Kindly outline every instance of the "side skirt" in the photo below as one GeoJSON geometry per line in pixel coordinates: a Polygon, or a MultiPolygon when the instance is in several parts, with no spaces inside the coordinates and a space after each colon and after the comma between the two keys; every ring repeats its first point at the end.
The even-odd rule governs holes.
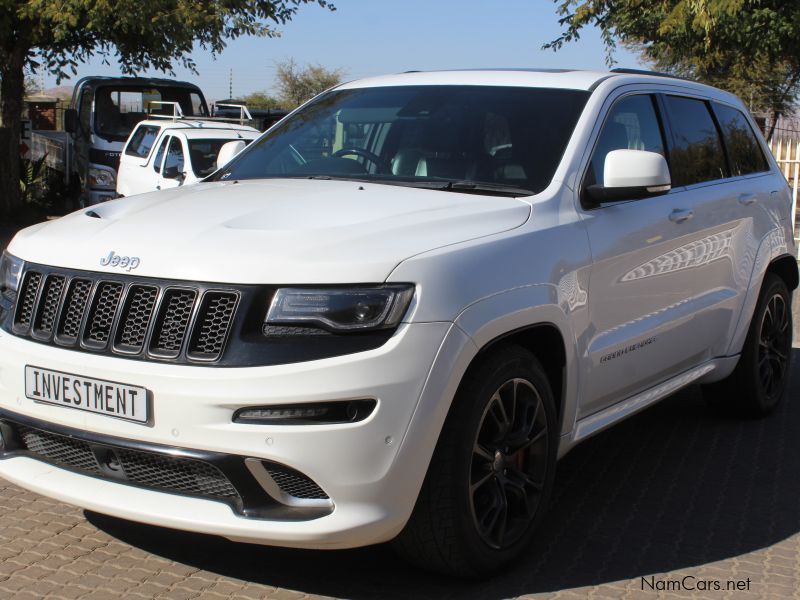
{"type": "Polygon", "coordinates": [[[739,356],[714,359],[687,371],[656,386],[582,419],[576,423],[571,436],[562,437],[559,458],[565,454],[577,444],[667,397],[690,384],[700,382],[705,383],[722,379],[735,369],[739,356]]]}

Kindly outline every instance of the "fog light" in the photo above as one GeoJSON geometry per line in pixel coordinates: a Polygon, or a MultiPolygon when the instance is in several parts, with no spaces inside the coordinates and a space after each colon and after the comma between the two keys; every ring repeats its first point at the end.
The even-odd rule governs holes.
{"type": "Polygon", "coordinates": [[[233,421],[239,423],[291,425],[345,423],[362,421],[370,415],[376,406],[376,401],[371,398],[362,400],[340,401],[320,403],[255,407],[241,408],[234,413],[233,421]]]}

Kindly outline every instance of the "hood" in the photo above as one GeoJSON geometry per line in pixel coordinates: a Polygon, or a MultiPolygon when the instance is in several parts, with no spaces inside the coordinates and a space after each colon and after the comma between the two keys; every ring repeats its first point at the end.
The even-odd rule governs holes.
{"type": "Polygon", "coordinates": [[[109,254],[140,259],[131,274],[150,277],[228,283],[314,284],[319,283],[374,283],[384,281],[396,266],[411,255],[515,228],[527,221],[531,206],[522,200],[345,181],[284,179],[202,184],[115,200],[21,231],[8,250],[26,261],[82,270],[123,273],[126,269],[100,263],[109,254]]]}

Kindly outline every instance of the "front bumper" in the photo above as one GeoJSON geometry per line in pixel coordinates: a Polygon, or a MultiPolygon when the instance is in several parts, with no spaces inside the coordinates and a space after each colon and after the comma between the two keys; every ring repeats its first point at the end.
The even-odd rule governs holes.
{"type": "Polygon", "coordinates": [[[156,364],[75,352],[37,344],[0,332],[0,411],[91,434],[144,443],[267,460],[295,469],[317,483],[330,498],[332,509],[322,516],[294,521],[265,514],[246,517],[222,502],[150,490],[69,471],[27,456],[11,454],[0,460],[0,476],[30,490],[96,511],[151,524],[219,535],[237,540],[296,547],[347,548],[385,541],[399,533],[411,513],[446,411],[455,357],[471,343],[461,330],[447,323],[403,325],[388,342],[378,349],[322,360],[278,366],[229,369],[156,364]],[[24,365],[145,386],[153,395],[154,424],[150,427],[85,412],[35,403],[24,396],[24,365]],[[366,420],[357,423],[289,426],[237,424],[230,419],[237,409],[247,406],[354,399],[375,397],[378,406],[366,420]]]}

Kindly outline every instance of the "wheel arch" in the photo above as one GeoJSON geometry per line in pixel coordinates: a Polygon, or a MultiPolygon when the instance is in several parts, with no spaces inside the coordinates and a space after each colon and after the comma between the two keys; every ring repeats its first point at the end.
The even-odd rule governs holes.
{"type": "Polygon", "coordinates": [[[798,266],[797,259],[790,255],[783,255],[771,261],[767,268],[766,272],[775,274],[783,279],[790,291],[797,289],[800,282],[800,276],[798,273],[798,266]]]}
{"type": "Polygon", "coordinates": [[[532,353],[542,365],[552,389],[559,419],[562,436],[571,432],[575,422],[578,379],[577,343],[571,324],[571,316],[558,301],[558,289],[553,285],[541,284],[517,289],[488,298],[468,308],[456,319],[456,323],[472,340],[477,348],[461,378],[491,351],[503,344],[519,345],[532,353]]]}
{"type": "Polygon", "coordinates": [[[501,334],[481,347],[467,369],[467,372],[494,350],[503,345],[515,345],[523,348],[534,355],[544,369],[554,397],[558,418],[562,417],[564,410],[564,397],[566,369],[567,364],[565,343],[561,332],[555,324],[548,322],[540,322],[501,334]]]}

